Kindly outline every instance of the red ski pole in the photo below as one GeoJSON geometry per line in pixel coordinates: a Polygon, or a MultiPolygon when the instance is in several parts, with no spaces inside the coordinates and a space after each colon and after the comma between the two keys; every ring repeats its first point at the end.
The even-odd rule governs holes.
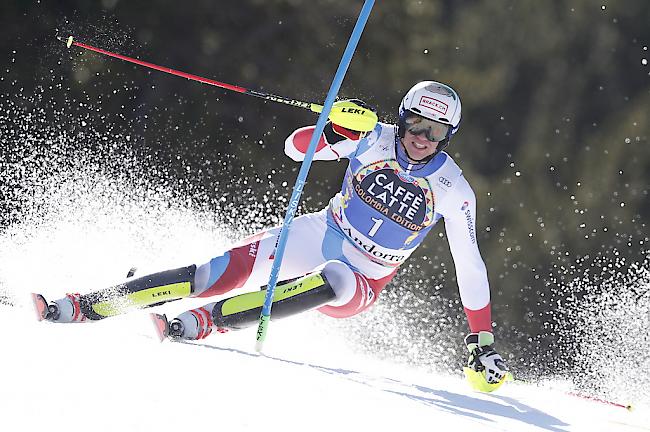
{"type": "MultiPolygon", "coordinates": [[[[72,35],[66,41],[68,48],[74,46],[152,69],[191,80],[263,99],[309,110],[315,113],[322,113],[323,105],[298,100],[254,90],[235,85],[229,84],[148,62],[75,41],[72,35]]],[[[374,128],[378,120],[376,113],[359,106],[354,101],[339,101],[330,111],[329,119],[337,124],[352,130],[363,132],[368,132],[374,128]]]]}
{"type": "MultiPolygon", "coordinates": [[[[629,412],[634,410],[633,404],[623,404],[591,396],[569,391],[565,391],[561,390],[561,393],[570,396],[579,398],[590,401],[612,406],[627,409],[629,412]]],[[[516,379],[515,382],[525,384],[531,386],[535,385],[534,383],[524,380],[520,379],[516,379]]]]}
{"type": "Polygon", "coordinates": [[[75,41],[73,36],[69,36],[66,43],[68,48],[74,46],[135,64],[166,73],[202,83],[237,92],[276,102],[307,109],[313,112],[318,113],[322,112],[323,106],[318,104],[296,100],[276,95],[261,92],[234,85],[229,84],[177,70],[168,67],[162,66],[127,56],[75,41]]]}
{"type": "Polygon", "coordinates": [[[572,396],[587,400],[588,400],[604,404],[613,406],[627,409],[629,411],[633,411],[633,406],[630,404],[626,405],[590,396],[580,394],[572,392],[566,392],[566,394],[572,396]]]}

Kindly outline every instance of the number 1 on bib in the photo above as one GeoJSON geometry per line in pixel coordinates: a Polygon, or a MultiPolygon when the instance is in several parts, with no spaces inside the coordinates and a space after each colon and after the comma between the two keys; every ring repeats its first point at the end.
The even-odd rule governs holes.
{"type": "Polygon", "coordinates": [[[375,218],[371,218],[374,222],[374,224],[370,230],[368,234],[369,237],[373,237],[377,232],[379,228],[383,223],[384,221],[383,219],[375,218]]]}

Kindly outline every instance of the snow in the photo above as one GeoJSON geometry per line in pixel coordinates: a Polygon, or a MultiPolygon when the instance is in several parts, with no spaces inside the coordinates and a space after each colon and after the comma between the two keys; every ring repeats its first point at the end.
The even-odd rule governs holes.
{"type": "MultiPolygon", "coordinates": [[[[86,292],[118,282],[132,265],[139,267],[138,274],[206,260],[220,252],[238,234],[206,213],[177,204],[169,197],[152,195],[144,205],[138,196],[123,194],[118,183],[92,176],[86,181],[95,188],[74,188],[59,180],[43,197],[43,210],[4,230],[0,235],[0,287],[13,305],[3,305],[0,296],[0,328],[4,329],[0,366],[4,372],[0,389],[0,430],[31,430],[66,431],[80,429],[98,431],[180,430],[207,429],[247,431],[265,429],[286,431],[383,430],[580,431],[648,431],[648,407],[640,406],[634,411],[564,394],[565,383],[550,381],[543,386],[508,383],[493,395],[472,392],[458,373],[453,376],[384,361],[357,352],[348,345],[351,329],[344,325],[328,326],[331,320],[315,312],[271,323],[263,357],[254,353],[254,329],[213,336],[200,343],[159,343],[146,311],[138,311],[96,323],[60,325],[35,321],[28,294],[34,290],[53,300],[66,292],[86,292]]],[[[187,299],[154,308],[171,316],[202,304],[205,300],[187,299]]],[[[629,353],[624,351],[619,361],[631,363],[629,353]]]]}
{"type": "MultiPolygon", "coordinates": [[[[328,334],[321,319],[310,315],[272,322],[263,357],[254,352],[254,333],[253,329],[210,336],[206,341],[189,343],[158,342],[146,312],[140,311],[96,323],[60,325],[36,321],[23,292],[18,305],[0,307],[0,326],[4,329],[2,367],[5,372],[0,397],[3,430],[37,430],[62,431],[85,429],[96,431],[177,430],[207,429],[244,431],[265,429],[286,431],[377,430],[410,430],[559,431],[630,431],[647,430],[647,407],[638,407],[634,412],[566,394],[556,390],[520,384],[507,384],[494,394],[482,394],[471,391],[460,377],[432,374],[362,356],[350,351],[342,341],[343,335],[328,334]]],[[[185,304],[155,308],[167,312],[183,309],[185,304]]]]}
{"type": "MultiPolygon", "coordinates": [[[[42,155],[29,145],[0,175],[0,190],[20,205],[10,224],[0,232],[0,325],[3,337],[1,346],[0,431],[37,430],[60,431],[218,430],[345,431],[351,430],[556,431],[648,431],[648,406],[637,406],[635,412],[566,394],[571,385],[550,379],[542,386],[508,383],[493,395],[472,392],[458,373],[453,376],[379,360],[379,356],[363,355],[350,348],[351,332],[364,331],[356,326],[329,326],[330,319],[315,313],[271,323],[264,357],[254,353],[254,330],[214,335],[200,343],[159,343],[145,310],[91,324],[59,325],[35,321],[28,294],[34,290],[53,300],[66,292],[85,292],[115,284],[135,264],[139,274],[205,261],[248,233],[237,231],[247,224],[239,220],[217,220],[230,212],[214,203],[203,208],[191,205],[183,194],[170,193],[171,185],[151,182],[140,160],[123,156],[92,158],[81,148],[62,159],[58,150],[77,147],[66,131],[27,122],[30,117],[17,111],[7,123],[18,122],[53,153],[42,155]]],[[[580,316],[588,341],[576,352],[608,387],[614,382],[628,383],[629,389],[617,394],[636,395],[646,390],[643,379],[632,382],[648,361],[639,357],[638,335],[647,335],[647,307],[612,306],[607,297],[593,299],[594,309],[585,309],[580,316]],[[590,341],[613,339],[625,341],[609,349],[610,356],[605,363],[590,341]]],[[[171,316],[200,305],[203,301],[183,300],[154,308],[171,316]]],[[[252,221],[267,213],[273,202],[246,209],[252,221]]],[[[114,142],[130,141],[115,134],[114,142]]],[[[566,309],[564,316],[575,315],[573,309],[566,309]]],[[[12,142],[30,141],[25,136],[12,142]]]]}

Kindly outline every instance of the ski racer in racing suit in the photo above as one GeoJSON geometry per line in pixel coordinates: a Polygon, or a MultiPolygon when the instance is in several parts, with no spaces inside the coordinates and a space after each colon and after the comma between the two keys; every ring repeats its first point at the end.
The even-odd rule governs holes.
{"type": "MultiPolygon", "coordinates": [[[[461,112],[460,98],[450,86],[431,81],[424,81],[415,85],[401,101],[398,126],[379,123],[365,135],[330,121],[319,141],[314,160],[350,160],[341,189],[320,212],[299,216],[292,223],[284,256],[274,300],[272,318],[279,318],[313,309],[335,318],[351,317],[367,309],[376,301],[381,291],[441,218],[445,218],[445,228],[455,266],[460,295],[471,333],[464,339],[470,352],[469,370],[480,372],[489,385],[499,385],[505,379],[507,367],[493,346],[490,294],[486,268],[478,248],[475,224],[476,206],[475,194],[456,163],[444,150],[459,127],[461,112]]],[[[109,289],[87,294],[72,294],[49,304],[41,295],[35,294],[34,301],[41,318],[56,322],[79,322],[96,320],[120,313],[132,306],[146,307],[185,297],[205,297],[220,296],[242,286],[258,288],[267,282],[273,260],[279,228],[274,228],[251,237],[207,263],[180,268],[128,280],[109,289]]],[[[212,333],[248,327],[257,322],[266,291],[260,289],[189,310],[166,324],[165,337],[186,339],[202,339],[212,333]]],[[[302,161],[315,126],[307,126],[294,131],[285,141],[285,153],[295,161],[302,161]]],[[[360,113],[370,109],[361,100],[342,101],[356,107],[360,113]]]]}

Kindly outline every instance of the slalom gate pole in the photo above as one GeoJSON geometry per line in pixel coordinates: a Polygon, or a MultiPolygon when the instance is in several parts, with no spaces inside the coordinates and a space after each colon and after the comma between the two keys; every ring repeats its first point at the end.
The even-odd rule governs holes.
{"type": "Polygon", "coordinates": [[[253,96],[267,100],[306,109],[316,113],[322,112],[323,106],[315,103],[307,102],[267,93],[257,91],[235,85],[225,83],[184,72],[167,67],[158,65],[99,48],[83,43],[75,41],[73,36],[69,36],[66,42],[68,48],[74,46],[145,67],[191,80],[244,94],[253,96]]]}
{"type": "Polygon", "coordinates": [[[256,351],[261,353],[265,341],[271,314],[271,307],[291,224],[294,218],[318,142],[323,132],[328,117],[347,70],[373,6],[375,0],[365,0],[364,4],[342,57],[326,98],[323,109],[319,116],[294,186],[282,227],[279,234],[264,303],[262,309],[256,336],[256,351]]]}

